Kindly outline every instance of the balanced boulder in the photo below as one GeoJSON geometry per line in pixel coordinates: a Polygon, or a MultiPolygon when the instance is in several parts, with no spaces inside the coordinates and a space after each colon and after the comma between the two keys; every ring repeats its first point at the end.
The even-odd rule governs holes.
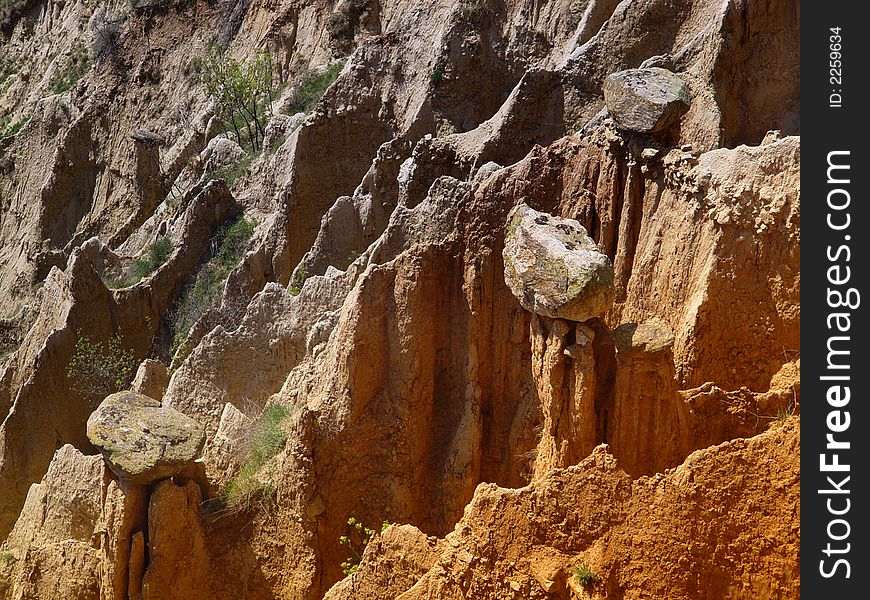
{"type": "Polygon", "coordinates": [[[205,431],[202,425],[182,413],[147,396],[129,391],[109,395],[87,421],[87,438],[100,450],[112,471],[122,480],[134,485],[144,485],[178,474],[199,457],[205,442],[205,431]]]}
{"type": "Polygon", "coordinates": [[[535,210],[521,203],[510,212],[507,219],[505,245],[503,252],[505,281],[522,306],[533,313],[553,318],[561,318],[581,322],[603,315],[611,306],[614,300],[613,269],[610,259],[599,250],[582,225],[575,220],[558,218],[535,210]]]}
{"type": "Polygon", "coordinates": [[[611,74],[605,80],[603,87],[604,99],[609,113],[619,129],[629,130],[644,133],[654,133],[662,131],[674,124],[690,107],[691,97],[688,87],[678,75],[666,69],[653,67],[625,70],[611,74]]]}

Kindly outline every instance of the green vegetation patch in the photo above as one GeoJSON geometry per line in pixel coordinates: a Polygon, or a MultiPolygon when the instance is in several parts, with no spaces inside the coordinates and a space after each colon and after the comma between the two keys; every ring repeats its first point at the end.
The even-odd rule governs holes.
{"type": "Polygon", "coordinates": [[[134,260],[129,268],[116,277],[108,276],[104,278],[104,283],[111,289],[125,288],[134,285],[149,275],[166,262],[172,253],[173,247],[171,239],[167,236],[162,236],[150,245],[143,256],[134,260]]]}
{"type": "Polygon", "coordinates": [[[241,61],[235,60],[224,53],[220,47],[213,46],[202,64],[201,78],[207,94],[215,103],[218,113],[224,124],[226,133],[233,133],[240,146],[254,152],[259,151],[265,132],[266,125],[272,114],[272,104],[275,87],[273,63],[270,53],[263,51],[257,51],[252,59],[241,61]]]}
{"type": "Polygon", "coordinates": [[[307,269],[304,263],[296,272],[289,286],[288,291],[292,296],[296,296],[300,294],[303,286],[308,277],[307,269]]]}
{"type": "Polygon", "coordinates": [[[67,366],[66,373],[73,390],[86,397],[101,400],[111,394],[128,388],[135,374],[137,361],[132,350],[125,347],[119,333],[107,341],[94,340],[78,331],[74,353],[67,366]]]}
{"type": "Polygon", "coordinates": [[[0,138],[10,137],[16,135],[27,123],[30,119],[29,115],[20,119],[14,123],[8,126],[2,134],[0,134],[0,138]]]}
{"type": "Polygon", "coordinates": [[[73,51],[62,68],[58,68],[48,83],[48,89],[51,94],[57,94],[65,92],[74,86],[87,72],[90,68],[92,63],[88,51],[84,45],[79,44],[73,51]]]}
{"type": "Polygon", "coordinates": [[[182,347],[194,324],[205,315],[207,311],[219,301],[224,282],[243,257],[254,230],[254,222],[242,217],[220,228],[213,239],[218,249],[214,256],[199,270],[193,283],[177,302],[171,317],[171,325],[173,332],[173,355],[182,347]]]}
{"type": "Polygon", "coordinates": [[[291,415],[290,407],[279,404],[268,404],[250,429],[249,448],[245,462],[238,475],[227,484],[221,495],[225,508],[232,510],[249,510],[274,493],[274,486],[268,478],[264,478],[261,472],[268,462],[282,450],[287,442],[288,436],[283,424],[291,415]]]}
{"type": "Polygon", "coordinates": [[[437,63],[430,74],[430,81],[434,84],[438,84],[443,78],[445,70],[444,65],[440,63],[437,63]]]}
{"type": "MultiPolygon", "coordinates": [[[[342,571],[346,576],[354,574],[357,570],[361,561],[366,547],[376,532],[372,529],[364,526],[362,522],[358,520],[354,517],[350,517],[347,521],[348,530],[346,535],[340,536],[339,543],[348,551],[349,555],[341,565],[342,571]]],[[[382,531],[390,524],[385,522],[382,531]]]]}
{"type": "Polygon", "coordinates": [[[319,72],[305,70],[302,74],[297,90],[284,110],[286,114],[294,114],[300,112],[308,112],[312,110],[329,87],[338,77],[344,65],[343,60],[330,65],[325,71],[319,72]]]}
{"type": "Polygon", "coordinates": [[[582,563],[574,568],[574,577],[577,582],[584,586],[594,585],[599,579],[598,574],[592,570],[590,568],[586,563],[582,563]]]}

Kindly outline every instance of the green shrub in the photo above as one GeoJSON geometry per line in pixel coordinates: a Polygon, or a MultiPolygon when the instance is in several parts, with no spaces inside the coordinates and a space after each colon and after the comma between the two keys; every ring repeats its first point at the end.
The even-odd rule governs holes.
{"type": "Polygon", "coordinates": [[[307,269],[304,263],[296,272],[289,286],[288,290],[291,295],[296,296],[300,294],[305,281],[308,277],[307,269]]]}
{"type": "Polygon", "coordinates": [[[106,342],[93,340],[79,331],[77,337],[74,353],[67,366],[66,373],[73,390],[89,398],[101,399],[113,393],[127,389],[134,376],[137,362],[132,351],[125,347],[119,333],[106,342]]]}
{"type": "Polygon", "coordinates": [[[134,260],[128,269],[116,277],[109,275],[104,278],[104,283],[111,289],[115,289],[127,287],[134,285],[152,273],[167,261],[172,252],[173,246],[171,240],[167,235],[159,238],[149,246],[144,256],[134,260]]]}
{"type": "Polygon", "coordinates": [[[435,65],[430,75],[430,80],[433,84],[437,84],[443,79],[444,71],[444,65],[439,63],[435,65]]]}
{"type": "MultiPolygon", "coordinates": [[[[367,545],[371,540],[376,531],[364,526],[362,522],[351,516],[347,521],[348,531],[347,535],[340,536],[339,541],[340,545],[344,546],[350,554],[341,565],[343,573],[347,576],[355,573],[358,568],[367,545]]],[[[386,526],[390,525],[385,521],[386,526]]],[[[386,528],[387,527],[382,527],[382,531],[386,528]]]]}
{"type": "Polygon", "coordinates": [[[253,425],[250,433],[249,448],[245,462],[238,475],[229,482],[221,494],[224,506],[232,510],[249,510],[259,501],[271,495],[274,491],[274,486],[269,482],[262,479],[261,471],[268,462],[284,448],[288,437],[283,425],[284,421],[292,414],[287,406],[279,404],[268,404],[253,425]]]}
{"type": "Polygon", "coordinates": [[[324,71],[319,73],[307,70],[303,72],[297,90],[284,110],[286,114],[294,114],[300,112],[308,112],[314,108],[324,93],[337,78],[345,64],[342,60],[331,65],[324,71]]]}
{"type": "Polygon", "coordinates": [[[57,94],[65,92],[74,86],[87,72],[91,66],[91,62],[88,50],[81,43],[73,50],[64,67],[57,70],[49,81],[48,85],[48,89],[51,94],[57,94]]]}
{"type": "Polygon", "coordinates": [[[151,264],[155,269],[165,263],[171,254],[173,248],[171,239],[167,236],[162,236],[155,241],[149,248],[148,253],[149,259],[151,264]]]}
{"type": "Polygon", "coordinates": [[[171,325],[173,332],[173,354],[184,349],[184,343],[194,324],[207,313],[209,309],[219,301],[224,282],[243,257],[254,230],[254,222],[241,217],[235,221],[220,228],[213,239],[218,249],[214,255],[198,272],[193,283],[177,302],[171,317],[171,325]]]}
{"type": "Polygon", "coordinates": [[[591,570],[585,562],[574,568],[574,577],[581,585],[586,586],[594,585],[598,581],[599,577],[597,573],[591,570]]]}

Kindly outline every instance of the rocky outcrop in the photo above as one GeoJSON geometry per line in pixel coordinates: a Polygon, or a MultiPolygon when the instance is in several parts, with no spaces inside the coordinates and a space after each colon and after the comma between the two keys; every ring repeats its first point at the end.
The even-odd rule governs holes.
{"type": "Polygon", "coordinates": [[[679,76],[665,69],[654,67],[621,71],[610,75],[605,79],[603,89],[604,100],[609,114],[620,129],[644,133],[658,133],[673,125],[689,110],[691,103],[691,96],[687,85],[679,76]]]}
{"type": "Polygon", "coordinates": [[[162,398],[168,384],[169,378],[168,372],[164,364],[159,361],[151,359],[146,359],[139,366],[135,376],[131,385],[131,391],[158,400],[162,398]]]}
{"type": "Polygon", "coordinates": [[[205,442],[205,430],[199,423],[179,412],[147,396],[128,391],[114,394],[105,399],[87,421],[87,434],[90,441],[101,451],[109,466],[121,480],[130,485],[147,485],[183,472],[200,456],[205,442]]]}
{"type": "Polygon", "coordinates": [[[177,485],[170,480],[162,480],[155,488],[149,499],[148,512],[148,563],[141,580],[141,600],[176,600],[212,597],[209,584],[210,576],[210,567],[203,530],[199,518],[199,509],[202,498],[199,487],[190,480],[184,485],[177,485]]]}
{"type": "Polygon", "coordinates": [[[393,600],[413,585],[432,568],[445,549],[445,542],[432,536],[427,536],[418,529],[410,525],[392,525],[379,532],[367,545],[361,563],[352,576],[341,580],[326,593],[323,600],[348,600],[354,598],[365,598],[371,600],[393,600]]]}
{"type": "Polygon", "coordinates": [[[706,446],[700,439],[694,439],[696,422],[701,420],[678,395],[672,350],[674,337],[668,328],[657,324],[625,323],[613,330],[615,350],[615,371],[612,386],[612,402],[607,411],[608,432],[607,441],[613,454],[618,457],[621,467],[628,473],[635,476],[660,472],[679,463],[693,449],[706,446]]]}
{"type": "Polygon", "coordinates": [[[76,391],[67,367],[82,334],[95,341],[104,341],[116,337],[122,339],[122,347],[138,359],[145,358],[165,315],[174,302],[185,280],[200,263],[210,244],[211,236],[219,226],[238,213],[239,207],[222,182],[213,181],[189,199],[184,209],[174,214],[167,226],[169,237],[174,240],[174,250],[165,263],[135,286],[111,291],[102,280],[108,255],[115,254],[95,237],[74,250],[64,270],[51,269],[41,291],[42,303],[38,316],[0,378],[0,406],[10,407],[0,427],[0,484],[5,492],[0,497],[0,536],[11,528],[23,503],[29,484],[41,480],[59,442],[70,443],[81,449],[93,449],[85,434],[85,422],[102,398],[88,396],[76,391]],[[62,396],[64,403],[53,402],[62,396]]]}
{"type": "Polygon", "coordinates": [[[222,171],[226,171],[234,167],[240,160],[246,156],[246,152],[235,142],[223,137],[214,137],[208,144],[201,154],[199,158],[203,165],[203,169],[206,174],[211,173],[218,173],[222,171]]]}
{"type": "MultiPolygon", "coordinates": [[[[332,597],[609,597],[788,596],[794,579],[797,423],[776,416],[799,411],[799,163],[798,24],[792,3],[640,0],[633,2],[488,2],[156,3],[135,9],[72,0],[29,14],[0,41],[4,58],[34,60],[0,84],[0,106],[32,119],[0,144],[0,291],[14,316],[32,318],[0,333],[12,353],[0,360],[0,532],[37,531],[0,560],[0,580],[16,597],[223,597],[320,599],[342,577],[348,516],[378,530],[383,521],[402,523],[374,536],[355,575],[331,589],[332,597]],[[40,527],[27,490],[35,481],[59,519],[70,500],[50,476],[61,443],[94,453],[84,424],[100,400],[76,393],[66,370],[80,331],[97,341],[121,337],[137,361],[174,354],[171,372],[146,361],[133,386],[179,412],[203,425],[206,442],[196,469],[141,486],[122,480],[98,458],[60,451],[85,481],[75,485],[94,540],[67,531],[61,544],[40,527]],[[221,130],[196,74],[212,38],[234,59],[268,47],[274,59],[276,107],[293,106],[340,53],[337,80],[301,114],[271,116],[262,153],[254,156],[222,139],[230,160],[208,166],[207,145],[221,130]],[[513,289],[504,278],[515,248],[504,226],[517,205],[574,230],[528,238],[567,265],[575,242],[611,266],[612,289],[583,314],[538,310],[533,298],[559,296],[559,277],[513,289]],[[653,136],[628,129],[606,105],[608,75],[637,67],[678,72],[693,98],[687,112],[653,136]],[[223,265],[206,313],[181,342],[173,316],[202,264],[219,261],[216,231],[242,211],[257,226],[242,262],[223,265]],[[116,45],[68,91],[42,98],[87,29],[108,23],[117,28],[116,45]],[[253,416],[270,403],[291,408],[267,467],[256,467],[253,416]],[[158,237],[172,240],[171,257],[134,285],[107,289],[114,270],[144,259],[158,237]],[[256,503],[225,507],[222,491],[255,469],[256,503]],[[777,485],[783,500],[737,472],[747,465],[777,485]],[[585,589],[572,573],[583,562],[602,577],[585,589]]],[[[583,271],[565,266],[563,281],[583,271]]]]}
{"type": "Polygon", "coordinates": [[[57,451],[42,482],[33,485],[15,527],[0,549],[0,598],[69,598],[73,600],[115,600],[169,598],[207,598],[207,556],[205,552],[200,517],[200,489],[192,480],[178,486],[170,480],[159,481],[150,495],[148,487],[130,484],[115,478],[100,456],[85,456],[67,444],[57,451]]]}
{"type": "Polygon", "coordinates": [[[0,598],[69,598],[73,600],[96,600],[99,596],[99,577],[100,565],[99,552],[102,493],[104,467],[100,457],[83,455],[70,445],[65,445],[57,451],[42,481],[31,486],[17,522],[5,542],[0,547],[0,598]]]}
{"type": "Polygon", "coordinates": [[[576,221],[551,216],[521,204],[514,208],[507,216],[504,251],[505,281],[523,307],[535,314],[581,322],[603,315],[611,307],[614,297],[612,265],[609,258],[598,249],[583,227],[576,221]]]}
{"type": "MultiPolygon", "coordinates": [[[[743,438],[691,454],[682,465],[663,474],[631,480],[604,447],[599,447],[584,461],[567,469],[553,471],[527,487],[515,491],[490,484],[480,485],[457,527],[444,538],[440,555],[425,575],[396,597],[403,600],[494,597],[517,598],[642,596],[692,600],[701,597],[792,597],[798,592],[799,494],[799,426],[794,418],[784,426],[749,440],[743,438]],[[593,577],[585,584],[576,573],[580,566],[593,577]],[[715,549],[704,543],[696,532],[717,540],[715,549]],[[758,546],[766,548],[763,558],[757,555],[758,546]],[[760,513],[754,502],[762,502],[765,507],[760,513]]],[[[359,569],[362,593],[354,593],[351,583],[332,590],[335,598],[365,598],[367,573],[378,572],[403,557],[424,556],[432,544],[424,539],[406,538],[407,547],[385,548],[384,553],[366,553],[359,569]]],[[[402,580],[394,571],[386,578],[391,584],[402,580]]]]}

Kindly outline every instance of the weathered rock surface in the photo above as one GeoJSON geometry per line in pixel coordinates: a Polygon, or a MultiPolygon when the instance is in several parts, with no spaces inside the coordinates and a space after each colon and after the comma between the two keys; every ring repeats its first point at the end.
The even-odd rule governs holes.
{"type": "Polygon", "coordinates": [[[224,137],[216,137],[211,140],[203,151],[200,157],[206,173],[212,173],[230,169],[236,165],[247,153],[235,142],[224,137]]]}
{"type": "Polygon", "coordinates": [[[691,97],[687,84],[676,74],[663,68],[653,67],[627,70],[611,74],[605,80],[603,87],[604,100],[609,113],[619,128],[644,133],[654,133],[662,131],[674,124],[690,109],[691,97]]]}
{"type": "Polygon", "coordinates": [[[342,580],[330,589],[323,600],[348,600],[354,598],[365,598],[369,600],[393,600],[416,583],[435,563],[445,549],[445,541],[432,536],[427,536],[414,526],[408,525],[394,525],[381,532],[367,545],[362,565],[353,575],[342,580]]]}
{"type": "Polygon", "coordinates": [[[85,456],[70,445],[65,445],[57,451],[42,481],[31,486],[18,520],[8,538],[0,547],[3,558],[0,562],[0,598],[68,598],[75,600],[96,600],[99,596],[100,559],[94,544],[99,544],[104,464],[99,456],[85,456]]]}
{"type": "Polygon", "coordinates": [[[610,307],[614,299],[613,268],[610,259],[597,248],[595,243],[587,234],[586,229],[575,220],[556,217],[535,210],[522,203],[508,213],[503,254],[505,266],[505,281],[523,307],[538,315],[581,322],[603,315],[610,307]]]}
{"type": "MultiPolygon", "coordinates": [[[[554,471],[527,487],[516,490],[481,483],[457,527],[444,538],[441,554],[423,577],[396,598],[403,600],[463,598],[545,598],[592,594],[596,597],[644,597],[689,600],[705,597],[797,597],[799,582],[799,426],[795,418],[783,426],[751,439],[737,439],[690,455],[683,464],[665,474],[631,480],[602,445],[578,465],[554,471]],[[574,568],[583,563],[598,576],[596,583],[582,590],[574,579],[574,568]],[[702,543],[698,530],[718,542],[713,546],[702,543]]],[[[396,588],[411,569],[387,570],[402,557],[424,556],[429,541],[408,539],[409,547],[366,554],[359,569],[362,594],[345,584],[332,590],[335,598],[366,598],[368,573],[382,572],[385,587],[396,588]]]]}
{"type": "Polygon", "coordinates": [[[202,499],[200,490],[194,482],[189,481],[183,486],[177,485],[170,480],[165,480],[158,483],[149,500],[148,511],[148,562],[142,578],[141,600],[181,600],[212,597],[209,583],[210,564],[199,516],[199,507],[202,499]]]}
{"type": "Polygon", "coordinates": [[[174,409],[144,395],[128,391],[114,394],[106,398],[87,421],[87,437],[102,453],[111,469],[125,482],[135,485],[144,485],[181,473],[201,454],[205,441],[205,430],[199,423],[174,409]]]}
{"type": "Polygon", "coordinates": [[[151,359],[146,359],[139,366],[131,386],[131,391],[157,400],[161,399],[165,391],[169,381],[169,375],[165,365],[159,361],[151,359]]]}
{"type": "MultiPolygon", "coordinates": [[[[59,443],[90,449],[83,423],[99,401],[74,395],[65,372],[79,329],[103,341],[119,333],[138,359],[169,353],[173,307],[201,264],[214,256],[214,230],[240,211],[259,223],[246,255],[216,292],[221,298],[193,328],[167,387],[166,402],[204,425],[206,483],[180,475],[152,486],[127,486],[93,456],[93,481],[74,488],[83,497],[104,497],[92,542],[73,535],[58,544],[43,530],[0,571],[16,582],[13,594],[36,599],[139,597],[146,579],[151,597],[318,600],[342,575],[347,516],[377,528],[384,519],[401,523],[373,541],[357,574],[331,592],[346,597],[522,598],[590,595],[695,598],[706,594],[787,598],[795,576],[797,487],[771,471],[792,464],[767,450],[740,458],[779,487],[778,496],[736,476],[736,462],[721,455],[681,478],[666,472],[695,450],[779,426],[778,410],[799,410],[799,23],[793,2],[641,1],[527,3],[397,1],[186,3],[129,11],[118,3],[69,0],[28,14],[0,39],[0,106],[22,129],[0,143],[0,294],[9,307],[6,321],[35,314],[0,351],[0,418],[0,537],[42,517],[23,505],[34,481],[62,520],[64,503],[78,506],[44,478],[59,443]],[[283,105],[302,77],[349,53],[334,84],[302,117],[272,117],[264,149],[232,187],[205,180],[201,152],[221,129],[196,77],[197,61],[215,35],[234,59],[250,58],[253,48],[269,48],[282,90],[273,108],[283,105]],[[578,221],[613,266],[614,303],[586,323],[529,313],[504,283],[506,213],[520,204],[578,221]],[[666,67],[680,74],[693,95],[689,110],[662,136],[621,135],[606,114],[602,88],[608,75],[637,65],[666,67]],[[201,506],[246,465],[245,409],[271,400],[295,407],[285,447],[259,475],[270,491],[259,510],[199,514],[201,506]],[[134,287],[108,291],[101,281],[107,258],[129,261],[160,235],[170,235],[175,250],[167,263],[134,287]],[[108,23],[119,26],[118,45],[65,93],[46,93],[91,32],[108,23]],[[601,589],[579,591],[570,575],[577,557],[607,576],[601,589]],[[136,142],[128,134],[137,127],[155,133],[164,145],[136,142]],[[586,458],[604,440],[619,468],[599,451],[586,458]],[[626,338],[625,322],[641,324],[626,338]]],[[[794,458],[797,444],[777,431],[730,445],[759,446],[778,439],[794,458]]]]}
{"type": "Polygon", "coordinates": [[[41,307],[35,322],[25,336],[15,357],[5,368],[0,379],[0,407],[9,407],[0,427],[0,486],[5,491],[0,497],[0,536],[12,528],[31,482],[40,481],[60,441],[82,448],[89,447],[84,424],[102,398],[87,397],[73,390],[66,371],[80,332],[85,332],[93,340],[107,340],[117,335],[123,339],[123,345],[137,357],[144,357],[152,343],[161,318],[171,306],[185,279],[200,261],[216,228],[238,213],[239,208],[222,181],[213,181],[187,202],[185,209],[176,213],[169,224],[172,239],[185,241],[151,277],[130,288],[110,290],[100,278],[104,244],[93,238],[73,250],[64,270],[51,269],[41,290],[41,307]],[[63,403],[52,402],[57,397],[66,398],[63,403]]]}

